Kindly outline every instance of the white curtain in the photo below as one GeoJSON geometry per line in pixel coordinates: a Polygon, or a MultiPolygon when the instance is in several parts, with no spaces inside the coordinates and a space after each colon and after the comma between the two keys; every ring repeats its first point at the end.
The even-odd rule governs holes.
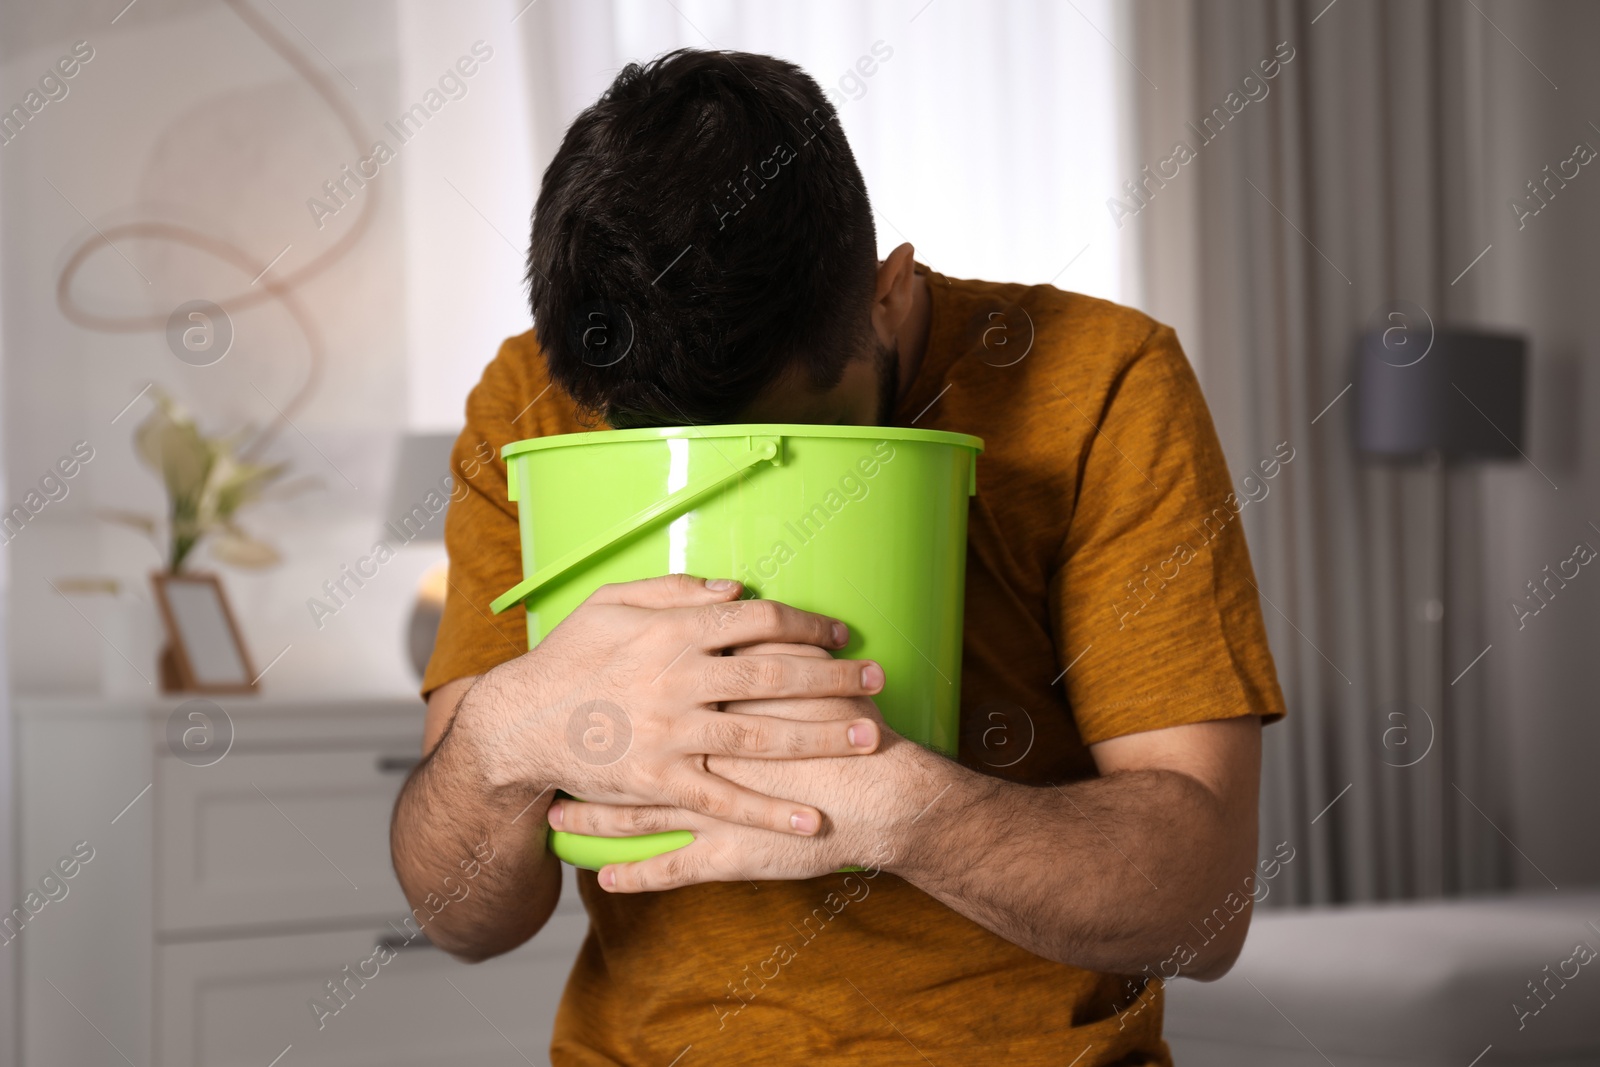
{"type": "Polygon", "coordinates": [[[1117,22],[1110,0],[1076,0],[1074,5],[1038,0],[779,0],[759,3],[722,0],[540,0],[519,16],[533,105],[535,174],[542,174],[572,117],[597,99],[622,67],[683,46],[763,52],[791,60],[814,76],[834,101],[872,197],[881,252],[910,240],[920,259],[947,275],[1046,283],[1113,299],[1121,297],[1126,267],[1119,242],[1108,238],[1101,199],[1116,177],[1119,131],[1117,22]]]}
{"type": "MultiPolygon", "coordinates": [[[[12,737],[14,733],[11,717],[10,647],[9,636],[11,560],[9,551],[0,556],[0,884],[7,893],[20,882],[14,869],[17,846],[15,835],[18,802],[12,737]]],[[[16,1014],[17,1009],[20,954],[15,952],[0,953],[0,1067],[16,1064],[20,1055],[16,1014]]],[[[5,303],[0,299],[0,370],[5,367],[5,303]]],[[[0,435],[0,471],[4,471],[5,438],[0,435]]],[[[4,477],[0,475],[0,495],[9,499],[9,490],[4,477]]],[[[4,410],[4,396],[0,394],[0,410],[4,410]]],[[[0,384],[6,380],[6,375],[0,372],[0,384]]]]}
{"type": "Polygon", "coordinates": [[[1356,0],[1139,0],[1132,13],[1137,64],[1162,73],[1160,91],[1132,79],[1137,131],[1126,165],[1130,173],[1173,156],[1175,141],[1188,141],[1196,153],[1164,187],[1149,186],[1146,205],[1123,225],[1146,267],[1137,298],[1151,313],[1177,326],[1199,371],[1232,466],[1239,471],[1287,441],[1298,455],[1270,497],[1244,514],[1289,718],[1266,732],[1262,843],[1291,842],[1299,853],[1278,903],[1393,899],[1488,889],[1508,884],[1506,845],[1487,816],[1504,808],[1503,784],[1488,767],[1501,724],[1489,721],[1482,695],[1489,664],[1449,681],[1485,647],[1477,470],[1379,467],[1357,459],[1352,442],[1352,344],[1358,331],[1400,307],[1421,335],[1416,305],[1435,323],[1471,324],[1477,307],[1475,280],[1451,283],[1486,243],[1482,204],[1483,52],[1488,21],[1459,0],[1391,4],[1356,0]],[[1448,478],[1448,558],[1435,513],[1448,478]],[[1261,62],[1279,65],[1268,80],[1261,62]]]}

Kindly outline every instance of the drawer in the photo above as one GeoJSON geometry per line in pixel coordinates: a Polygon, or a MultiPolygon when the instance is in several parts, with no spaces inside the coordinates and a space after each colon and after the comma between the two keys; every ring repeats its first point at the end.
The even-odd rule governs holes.
{"type": "Polygon", "coordinates": [[[388,840],[392,804],[416,753],[369,748],[234,752],[212,766],[194,767],[169,756],[158,759],[155,785],[157,917],[158,934],[208,929],[230,932],[249,927],[378,918],[404,914],[408,908],[391,868],[388,840]]]}
{"type": "Polygon", "coordinates": [[[560,913],[532,941],[513,952],[482,964],[467,966],[431,947],[407,947],[386,964],[367,963],[378,939],[394,932],[383,924],[341,932],[210,941],[162,946],[158,954],[156,1061],[166,1067],[420,1067],[469,1063],[483,1067],[521,1067],[547,1063],[553,1015],[588,922],[582,914],[560,913]],[[325,982],[342,978],[347,964],[353,973],[373,975],[361,985],[351,978],[345,1002],[336,1014],[321,1014],[311,1007],[312,998],[328,997],[325,982]]]}

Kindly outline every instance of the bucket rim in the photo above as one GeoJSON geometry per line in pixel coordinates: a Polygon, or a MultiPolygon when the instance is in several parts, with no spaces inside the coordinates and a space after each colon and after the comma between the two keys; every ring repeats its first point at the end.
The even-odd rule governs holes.
{"type": "Polygon", "coordinates": [[[507,460],[515,455],[543,449],[594,444],[677,439],[698,437],[719,438],[754,436],[777,436],[799,438],[886,440],[943,444],[972,448],[976,454],[984,452],[984,440],[976,436],[948,431],[904,427],[812,424],[755,423],[672,426],[593,431],[551,435],[511,442],[502,447],[501,456],[507,460]]]}

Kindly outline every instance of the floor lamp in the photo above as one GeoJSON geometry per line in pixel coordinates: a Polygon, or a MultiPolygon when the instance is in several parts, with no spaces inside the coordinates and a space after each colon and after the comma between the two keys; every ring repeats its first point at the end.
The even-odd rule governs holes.
{"type": "Polygon", "coordinates": [[[1439,552],[1424,616],[1429,621],[1429,702],[1437,716],[1435,731],[1438,758],[1428,770],[1424,794],[1433,804],[1432,818],[1418,821],[1437,845],[1424,860],[1419,888],[1426,896],[1459,893],[1459,859],[1453,790],[1459,762],[1453,727],[1457,725],[1447,706],[1445,588],[1449,573],[1448,467],[1462,463],[1523,458],[1526,340],[1515,335],[1459,330],[1437,330],[1425,348],[1411,331],[1375,330],[1360,337],[1357,361],[1356,441],[1358,450],[1368,460],[1423,464],[1428,472],[1430,535],[1439,552]]]}

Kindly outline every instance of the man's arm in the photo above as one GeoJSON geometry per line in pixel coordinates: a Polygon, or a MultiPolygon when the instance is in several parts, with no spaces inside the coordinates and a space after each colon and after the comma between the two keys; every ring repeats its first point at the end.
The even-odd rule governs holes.
{"type": "MultiPolygon", "coordinates": [[[[827,831],[815,839],[783,841],[739,828],[700,823],[697,841],[671,854],[601,870],[600,885],[612,891],[635,892],[715,880],[812,877],[855,863],[897,874],[989,930],[1045,958],[1101,972],[1132,973],[1170,959],[1184,942],[1199,949],[1192,958],[1177,952],[1182,973],[1197,978],[1218,978],[1236,958],[1249,922],[1249,878],[1254,874],[1260,746],[1260,719],[1248,716],[1132,734],[1090,746],[1103,777],[1063,786],[1023,786],[980,774],[886,731],[879,753],[867,761],[817,760],[791,766],[719,759],[708,762],[719,774],[811,799],[829,816],[827,831]],[[1240,910],[1209,944],[1198,927],[1216,908],[1243,901],[1240,910]]],[[[672,809],[559,803],[546,816],[575,832],[610,834],[691,827],[672,809]]]]}
{"type": "Polygon", "coordinates": [[[1170,958],[1183,943],[1198,950],[1181,968],[1190,978],[1220,978],[1238,955],[1249,923],[1249,877],[1255,872],[1260,719],[1249,716],[1132,734],[1090,746],[1102,778],[1061,786],[1023,786],[980,775],[926,750],[908,751],[918,794],[948,790],[922,817],[901,826],[895,858],[887,867],[960,913],[1040,956],[1101,972],[1131,973],[1170,958]],[[1230,897],[1243,908],[1210,943],[1197,927],[1230,897]]]}
{"type": "Polygon", "coordinates": [[[443,685],[430,698],[422,763],[410,775],[397,800],[391,824],[391,853],[399,881],[431,941],[460,957],[477,961],[514,948],[541,929],[559,896],[559,864],[544,848],[545,814],[556,786],[593,802],[676,805],[694,817],[766,829],[779,837],[813,835],[821,828],[821,812],[809,804],[782,798],[756,776],[746,786],[707,770],[711,755],[782,763],[814,757],[856,758],[877,749],[879,721],[846,704],[842,716],[812,721],[718,710],[726,702],[854,697],[881,690],[884,672],[872,661],[835,660],[822,650],[846,645],[849,630],[836,620],[771,601],[738,599],[738,582],[673,575],[601,587],[533,649],[474,678],[443,685]],[[725,650],[777,643],[779,648],[809,648],[814,655],[775,652],[734,657],[725,650]]]}
{"type": "Polygon", "coordinates": [[[397,800],[391,831],[392,860],[410,903],[425,914],[439,910],[424,930],[432,942],[462,959],[476,962],[511,950],[538,933],[559,901],[562,880],[559,861],[545,847],[547,828],[545,812],[554,796],[553,789],[531,783],[522,790],[496,793],[478,787],[491,777],[483,747],[474,744],[465,725],[459,734],[453,728],[470,698],[465,723],[486,718],[482,705],[506,698],[505,688],[488,675],[450,681],[430,694],[424,728],[423,759],[397,800]]]}

